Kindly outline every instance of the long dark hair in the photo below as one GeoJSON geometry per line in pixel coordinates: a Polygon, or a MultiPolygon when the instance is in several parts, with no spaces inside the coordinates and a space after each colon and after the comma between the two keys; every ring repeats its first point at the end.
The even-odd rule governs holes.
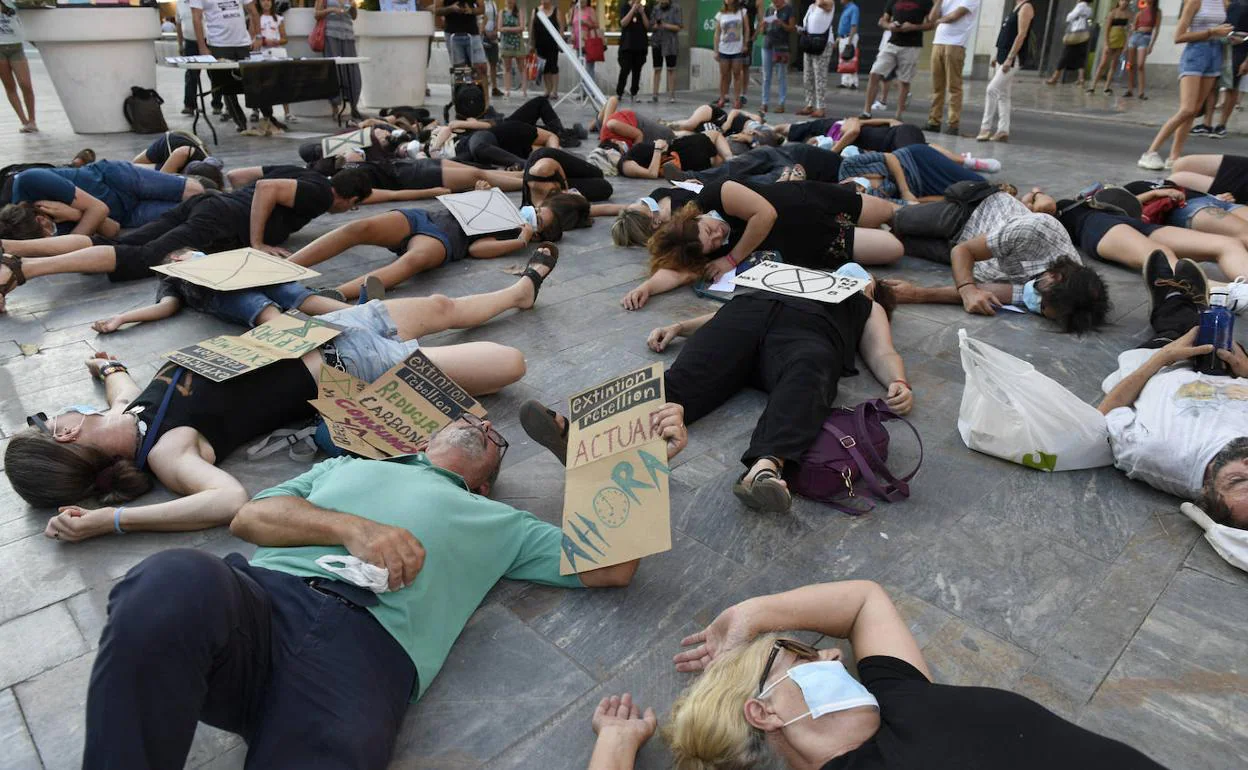
{"type": "Polygon", "coordinates": [[[71,504],[92,497],[98,498],[104,505],[115,505],[138,497],[151,489],[152,479],[129,459],[114,457],[98,448],[75,443],[60,443],[51,436],[29,428],[13,436],[6,448],[4,470],[14,490],[29,504],[36,507],[52,507],[71,504]]]}

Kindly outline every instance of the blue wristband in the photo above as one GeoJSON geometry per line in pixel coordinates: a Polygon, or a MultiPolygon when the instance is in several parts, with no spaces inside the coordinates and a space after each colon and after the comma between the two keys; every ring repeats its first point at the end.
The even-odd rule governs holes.
{"type": "Polygon", "coordinates": [[[126,531],[120,526],[120,517],[123,510],[125,510],[125,506],[120,506],[115,509],[114,518],[114,528],[116,534],[126,534],[126,531]]]}

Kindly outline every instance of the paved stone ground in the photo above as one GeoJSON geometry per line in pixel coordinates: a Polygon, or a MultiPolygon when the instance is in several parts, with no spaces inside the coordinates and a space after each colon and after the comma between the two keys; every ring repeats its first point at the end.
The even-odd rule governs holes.
{"type": "MultiPolygon", "coordinates": [[[[964,447],[954,426],[963,382],[956,341],[957,329],[1022,356],[1090,402],[1120,352],[1146,337],[1146,297],[1136,273],[1100,264],[1115,305],[1112,326],[1083,340],[1057,335],[1032,316],[974,317],[955,307],[908,307],[898,311],[894,334],[918,396],[913,417],[928,451],[910,500],[855,519],[800,499],[787,516],[758,516],[741,508],[728,489],[764,394],[747,391],[697,425],[672,474],[673,551],[646,560],[631,587],[618,591],[570,592],[503,581],[482,603],[424,701],[410,711],[395,754],[394,768],[574,768],[584,765],[592,742],[589,713],[602,694],[627,690],[664,713],[687,679],[669,665],[679,638],[703,625],[731,601],[816,581],[872,577],[891,589],[940,681],[1015,688],[1085,726],[1129,742],[1171,767],[1219,770],[1248,765],[1248,641],[1248,576],[1225,565],[1177,510],[1177,501],[1108,469],[1045,475],[975,453],[964,447]]],[[[252,549],[221,530],[108,538],[69,547],[41,536],[48,512],[31,510],[0,481],[0,766],[62,770],[80,764],[86,687],[110,587],[135,563],[165,547],[190,546],[218,554],[252,549]]],[[[649,328],[703,312],[712,306],[684,290],[655,298],[642,313],[624,312],[618,299],[645,274],[643,252],[610,247],[604,222],[564,238],[563,257],[534,311],[514,314],[474,331],[441,335],[435,342],[487,339],[518,346],[528,356],[528,377],[485,402],[512,444],[497,489],[500,498],[557,522],[564,471],[515,424],[516,406],[530,396],[557,404],[570,392],[645,362],[675,358],[651,354],[643,343],[649,328]]],[[[103,401],[81,360],[104,349],[129,361],[141,383],[152,374],[162,352],[225,330],[223,324],[191,312],[101,339],[88,329],[91,320],[151,301],[154,280],[112,287],[102,276],[63,276],[16,290],[0,323],[0,443],[22,427],[24,414],[69,403],[103,401]],[[18,343],[38,345],[38,354],[23,355],[18,343]]],[[[1148,130],[1098,127],[1034,116],[1007,147],[950,139],[955,150],[985,149],[1005,162],[1003,178],[1069,193],[1093,178],[1135,178],[1133,163],[1148,130]]],[[[103,157],[130,158],[145,142],[133,135],[72,136],[37,62],[43,135],[19,137],[11,113],[0,119],[0,162],[66,159],[87,144],[103,157]]],[[[464,294],[507,286],[505,260],[463,262],[422,276],[394,294],[464,294]]],[[[294,158],[296,140],[227,137],[219,152],[231,166],[294,158]]],[[[242,768],[246,749],[235,736],[203,728],[187,767],[242,768]]],[[[305,469],[281,456],[250,464],[235,455],[222,465],[254,492],[305,469]]],[[[361,249],[322,266],[330,284],[391,258],[383,249],[361,249]]],[[[851,403],[883,392],[868,374],[843,381],[840,402],[851,403]]],[[[947,279],[936,266],[909,259],[887,273],[935,283],[947,279]]],[[[360,211],[315,222],[291,242],[303,244],[360,211]]],[[[663,746],[656,740],[642,753],[641,768],[668,766],[663,746]]],[[[653,185],[621,179],[616,199],[629,200],[653,185]]],[[[161,72],[160,89],[170,98],[180,90],[177,73],[161,72]]],[[[694,95],[658,111],[671,117],[706,97],[694,95]]],[[[833,103],[847,113],[856,105],[838,95],[833,103]]],[[[899,443],[898,464],[914,456],[899,443]]],[[[329,126],[303,123],[308,136],[329,126]]]]}

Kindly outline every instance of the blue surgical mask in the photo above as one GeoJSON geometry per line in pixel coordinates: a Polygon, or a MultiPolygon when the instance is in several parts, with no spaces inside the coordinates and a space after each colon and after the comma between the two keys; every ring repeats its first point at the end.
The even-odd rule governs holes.
{"type": "Polygon", "coordinates": [[[879,708],[878,699],[860,683],[853,678],[840,661],[817,661],[794,666],[760,693],[758,698],[762,699],[784,679],[791,679],[802,692],[808,711],[786,722],[782,726],[786,727],[808,716],[815,719],[827,714],[865,706],[879,708]]]}
{"type": "Polygon", "coordinates": [[[815,139],[816,146],[820,149],[830,150],[835,146],[835,142],[831,137],[825,136],[820,136],[815,139]]]}
{"type": "Polygon", "coordinates": [[[865,177],[853,177],[849,180],[860,186],[866,191],[870,191],[872,187],[871,181],[865,177]]]}
{"type": "Polygon", "coordinates": [[[659,213],[660,209],[659,203],[651,197],[646,196],[640,198],[640,202],[646,205],[652,213],[659,213]]]}
{"type": "Polygon", "coordinates": [[[848,262],[835,270],[834,274],[867,280],[869,281],[873,279],[871,275],[866,269],[856,262],[848,262]]]}
{"type": "Polygon", "coordinates": [[[527,206],[522,206],[519,210],[522,219],[536,231],[539,229],[537,210],[534,206],[529,205],[527,206]]]}
{"type": "Polygon", "coordinates": [[[1042,298],[1036,287],[1036,280],[1032,280],[1025,283],[1023,287],[1023,300],[1024,304],[1029,311],[1035,314],[1043,314],[1042,302],[1042,298]]]}
{"type": "Polygon", "coordinates": [[[857,156],[862,152],[859,148],[853,145],[849,145],[842,149],[840,153],[843,159],[852,158],[857,156]]]}
{"type": "Polygon", "coordinates": [[[97,415],[104,414],[106,411],[90,405],[70,405],[61,410],[57,416],[72,412],[76,412],[85,415],[97,415]]]}
{"type": "Polygon", "coordinates": [[[721,214],[713,210],[709,211],[704,215],[720,222],[725,222],[724,218],[721,214]]]}

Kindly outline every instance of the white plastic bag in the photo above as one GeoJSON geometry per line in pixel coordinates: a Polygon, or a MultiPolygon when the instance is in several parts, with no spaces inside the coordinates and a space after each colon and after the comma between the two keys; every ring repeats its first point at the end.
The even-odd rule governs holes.
{"type": "Polygon", "coordinates": [[[1180,510],[1205,531],[1205,537],[1217,554],[1230,564],[1242,570],[1248,571],[1248,531],[1237,529],[1216,523],[1200,508],[1191,503],[1185,502],[1180,505],[1180,510]]]}
{"type": "Polygon", "coordinates": [[[961,357],[966,379],[958,422],[959,432],[969,448],[1039,470],[1056,471],[1098,467],[1114,463],[1104,415],[1053,380],[1037,371],[1031,364],[969,337],[961,328],[959,334],[961,357]]]}

